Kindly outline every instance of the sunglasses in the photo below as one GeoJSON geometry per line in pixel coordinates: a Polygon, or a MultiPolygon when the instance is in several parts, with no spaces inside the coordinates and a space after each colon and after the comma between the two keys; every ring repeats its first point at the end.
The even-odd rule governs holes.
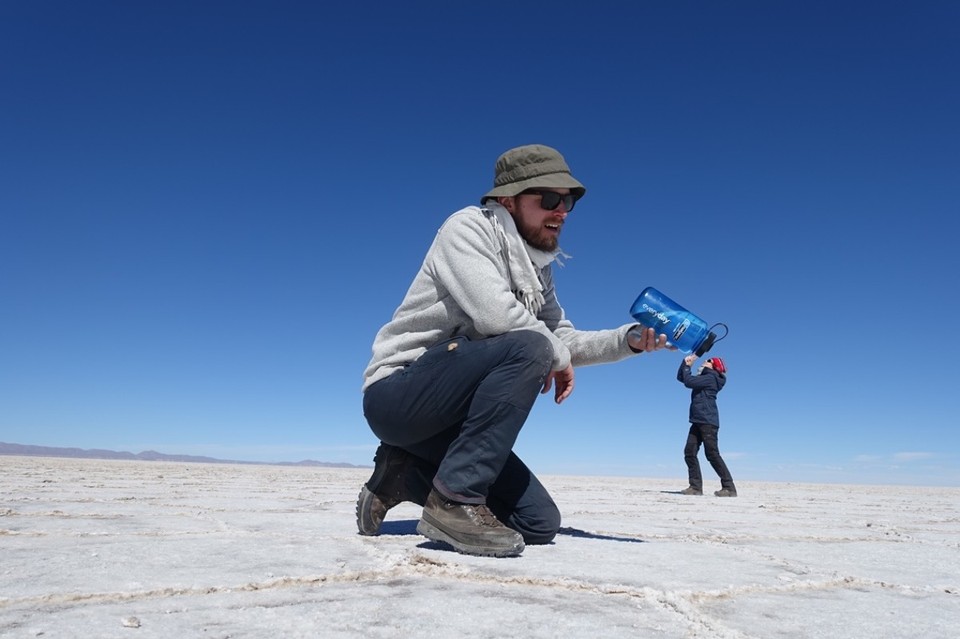
{"type": "Polygon", "coordinates": [[[521,192],[520,195],[529,194],[541,196],[540,206],[543,210],[552,211],[556,210],[563,202],[564,208],[567,212],[573,211],[577,198],[572,193],[562,194],[553,191],[537,189],[528,189],[521,192]]]}

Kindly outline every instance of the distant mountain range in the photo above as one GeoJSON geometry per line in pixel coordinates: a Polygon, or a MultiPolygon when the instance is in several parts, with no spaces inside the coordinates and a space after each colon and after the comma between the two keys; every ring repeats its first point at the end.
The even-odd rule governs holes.
{"type": "Polygon", "coordinates": [[[154,451],[145,451],[137,453],[99,449],[66,448],[16,444],[0,442],[0,455],[55,457],[97,459],[108,459],[208,463],[269,465],[323,467],[340,468],[364,468],[369,466],[356,465],[345,463],[335,463],[306,460],[295,462],[257,462],[234,460],[225,460],[202,456],[180,455],[165,454],[154,451]]]}

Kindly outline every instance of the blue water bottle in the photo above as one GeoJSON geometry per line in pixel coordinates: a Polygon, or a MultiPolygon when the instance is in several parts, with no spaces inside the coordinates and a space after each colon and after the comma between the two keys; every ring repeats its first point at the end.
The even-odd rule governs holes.
{"type": "Polygon", "coordinates": [[[668,344],[685,353],[693,353],[698,357],[709,351],[715,342],[726,336],[726,332],[719,338],[711,329],[717,326],[722,326],[727,329],[725,324],[718,323],[708,327],[704,321],[653,287],[647,287],[640,294],[630,309],[630,313],[635,320],[644,326],[655,329],[656,333],[667,335],[668,344]]]}

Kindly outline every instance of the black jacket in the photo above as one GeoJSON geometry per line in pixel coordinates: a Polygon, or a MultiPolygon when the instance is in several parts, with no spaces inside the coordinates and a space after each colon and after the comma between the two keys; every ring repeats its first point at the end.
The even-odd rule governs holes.
{"type": "Polygon", "coordinates": [[[719,427],[719,414],[716,402],[717,395],[726,383],[726,375],[705,367],[700,375],[692,374],[690,366],[682,361],[676,379],[692,390],[689,417],[690,423],[707,424],[719,427]]]}

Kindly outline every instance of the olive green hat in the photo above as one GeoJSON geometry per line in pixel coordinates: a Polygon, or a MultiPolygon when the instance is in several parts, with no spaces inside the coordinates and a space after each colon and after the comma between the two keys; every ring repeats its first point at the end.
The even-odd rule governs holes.
{"type": "Polygon", "coordinates": [[[541,187],[568,188],[577,200],[586,193],[586,188],[572,176],[569,168],[563,157],[556,149],[544,145],[534,144],[517,147],[509,150],[499,157],[495,165],[494,188],[481,198],[481,203],[493,198],[517,195],[527,189],[541,187]]]}

